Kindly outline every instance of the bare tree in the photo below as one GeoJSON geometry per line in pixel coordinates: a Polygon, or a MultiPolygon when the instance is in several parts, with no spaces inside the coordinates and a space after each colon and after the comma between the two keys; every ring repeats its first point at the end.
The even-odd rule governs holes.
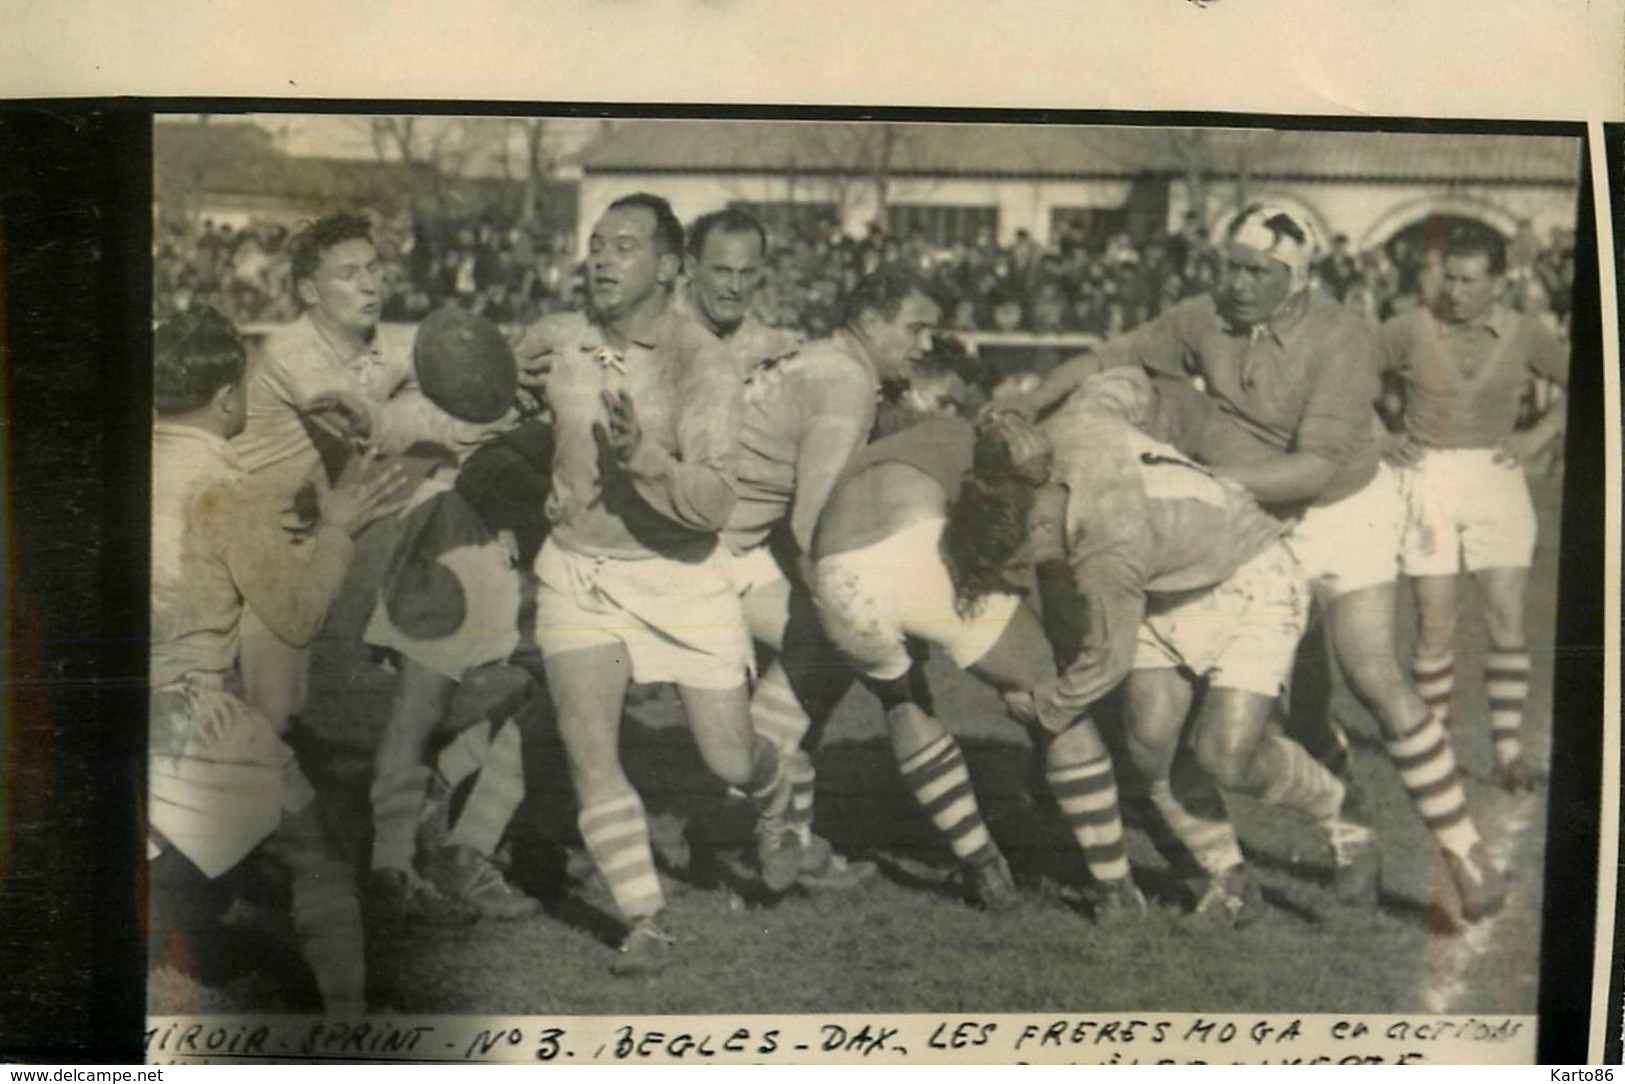
{"type": "Polygon", "coordinates": [[[798,179],[803,176],[820,181],[828,187],[836,204],[844,208],[856,201],[858,186],[865,186],[873,197],[876,221],[884,225],[891,196],[893,173],[904,159],[913,135],[906,126],[890,123],[857,122],[837,124],[821,124],[809,134],[793,165],[798,179]]]}
{"type": "Polygon", "coordinates": [[[540,216],[540,202],[543,182],[553,171],[555,164],[553,157],[545,151],[546,126],[543,119],[538,117],[516,122],[521,126],[525,143],[525,171],[521,218],[527,224],[534,223],[540,216]]]}

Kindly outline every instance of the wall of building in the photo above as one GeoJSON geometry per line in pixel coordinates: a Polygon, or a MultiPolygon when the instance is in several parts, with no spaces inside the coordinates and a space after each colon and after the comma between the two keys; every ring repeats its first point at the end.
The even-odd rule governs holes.
{"type": "MultiPolygon", "coordinates": [[[[734,201],[765,202],[830,202],[839,207],[844,231],[861,236],[878,211],[875,189],[869,182],[812,177],[637,174],[595,175],[588,172],[582,179],[577,215],[582,248],[595,220],[613,199],[641,189],[666,197],[684,223],[734,201]]],[[[1049,239],[1053,208],[1121,207],[1129,196],[1129,180],[1079,181],[1042,181],[898,178],[889,183],[888,198],[891,203],[960,206],[998,206],[1000,243],[1009,244],[1021,228],[1043,243],[1049,239]]]]}
{"type": "MultiPolygon", "coordinates": [[[[1436,213],[1478,218],[1509,235],[1520,219],[1527,218],[1543,241],[1553,228],[1572,228],[1575,223],[1577,191],[1570,189],[1509,185],[1444,186],[1304,181],[1284,184],[1254,182],[1247,191],[1248,200],[1274,202],[1305,214],[1328,239],[1338,233],[1347,234],[1356,250],[1379,246],[1405,227],[1436,213]]],[[[1235,185],[1220,181],[1209,188],[1209,227],[1216,232],[1236,205],[1235,185]]],[[[1169,230],[1178,228],[1190,203],[1183,180],[1173,183],[1169,209],[1169,230]]]]}

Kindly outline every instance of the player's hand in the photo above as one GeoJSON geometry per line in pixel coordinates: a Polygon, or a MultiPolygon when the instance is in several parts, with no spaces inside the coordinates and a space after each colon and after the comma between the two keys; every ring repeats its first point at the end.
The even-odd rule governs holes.
{"type": "Polygon", "coordinates": [[[371,414],[365,402],[349,391],[336,389],[316,395],[305,405],[305,412],[316,416],[343,436],[351,439],[364,441],[371,438],[371,414]]]}
{"type": "Polygon", "coordinates": [[[1032,692],[1023,690],[1010,690],[1002,694],[1007,710],[1011,717],[1021,724],[1030,726],[1039,724],[1039,717],[1035,698],[1032,692]]]}
{"type": "Polygon", "coordinates": [[[623,468],[630,463],[642,439],[642,431],[637,419],[633,402],[624,389],[606,390],[602,394],[602,400],[605,410],[605,420],[594,424],[594,434],[600,444],[623,468]]]}
{"type": "Polygon", "coordinates": [[[1425,447],[1405,433],[1390,435],[1385,439],[1382,450],[1383,458],[1393,465],[1401,467],[1414,467],[1419,465],[1425,451],[1425,447]]]}
{"type": "Polygon", "coordinates": [[[1514,433],[1501,442],[1494,452],[1493,461],[1499,465],[1508,466],[1526,467],[1536,460],[1545,449],[1547,443],[1533,430],[1514,433]]]}
{"type": "Polygon", "coordinates": [[[400,510],[409,498],[414,487],[413,481],[398,465],[380,463],[376,453],[368,453],[359,469],[348,475],[327,493],[322,505],[322,516],[325,521],[355,536],[374,521],[400,510]]]}
{"type": "Polygon", "coordinates": [[[1013,391],[997,395],[979,412],[978,421],[986,421],[1000,415],[1008,415],[1029,423],[1037,416],[1041,407],[1038,398],[1030,391],[1013,391]]]}

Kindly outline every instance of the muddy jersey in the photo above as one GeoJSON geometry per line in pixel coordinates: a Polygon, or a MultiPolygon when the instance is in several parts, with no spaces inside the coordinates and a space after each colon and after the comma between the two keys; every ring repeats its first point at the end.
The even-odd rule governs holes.
{"type": "Polygon", "coordinates": [[[1216,586],[1280,538],[1286,525],[1264,511],[1240,485],[1222,481],[1189,457],[1139,428],[1154,415],[1155,403],[1149,378],[1139,370],[1119,367],[1089,378],[1065,407],[1040,424],[1055,451],[1050,478],[1067,488],[1064,529],[1067,560],[1085,604],[1086,631],[1080,656],[1059,679],[1040,690],[1039,709],[1047,720],[1072,719],[1114,687],[1128,674],[1149,595],[1191,592],[1216,586]]]}
{"type": "Polygon", "coordinates": [[[736,554],[765,543],[775,526],[788,519],[799,545],[807,549],[819,514],[843,467],[866,439],[874,421],[880,382],[860,343],[843,331],[830,338],[809,344],[789,356],[759,365],[745,380],[736,488],[737,498],[725,537],[736,554]]]}
{"type": "Polygon", "coordinates": [[[547,316],[528,331],[524,346],[527,360],[547,373],[546,396],[553,413],[552,487],[546,504],[552,537],[564,548],[581,555],[637,559],[658,556],[698,562],[710,554],[733,509],[741,398],[741,380],[720,341],[687,317],[668,311],[622,353],[612,349],[600,327],[578,312],[547,316]],[[604,393],[624,392],[632,399],[642,439],[629,465],[607,469],[595,429],[605,421],[604,393]]]}

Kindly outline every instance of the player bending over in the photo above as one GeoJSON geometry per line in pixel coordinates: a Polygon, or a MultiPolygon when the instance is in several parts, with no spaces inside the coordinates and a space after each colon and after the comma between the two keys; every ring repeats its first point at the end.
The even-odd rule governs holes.
{"type": "Polygon", "coordinates": [[[1223,907],[1239,919],[1256,895],[1232,831],[1199,830],[1168,786],[1174,756],[1188,727],[1197,762],[1219,785],[1310,816],[1327,836],[1342,895],[1358,896],[1374,878],[1372,832],[1352,819],[1345,785],[1297,744],[1267,730],[1307,619],[1307,592],[1302,570],[1282,539],[1286,526],[1262,510],[1241,485],[1223,481],[1141,428],[1153,420],[1155,393],[1143,372],[1118,368],[1085,380],[1074,399],[1035,428],[1006,414],[987,422],[978,451],[978,477],[949,515],[948,551],[972,597],[998,572],[1038,562],[1065,561],[1075,581],[1083,641],[1075,662],[1011,707],[1046,729],[1067,725],[1127,679],[1129,747],[1159,809],[1210,876],[1198,910],[1223,907]],[[1198,686],[1205,692],[1193,715],[1198,686]]]}
{"type": "MultiPolygon", "coordinates": [[[[892,747],[906,785],[967,871],[977,901],[991,910],[1009,909],[1019,901],[1007,864],[982,818],[961,748],[935,715],[924,671],[909,650],[910,639],[939,646],[955,662],[1002,691],[1015,692],[1043,686],[1054,677],[1051,649],[1036,617],[1000,577],[990,582],[988,592],[974,599],[958,596],[944,556],[946,516],[972,463],[975,433],[968,421],[932,417],[857,452],[826,504],[812,548],[815,601],[826,633],[880,700],[886,715],[892,747]]],[[[1049,715],[1034,731],[1044,747],[1048,781],[1097,885],[1096,915],[1142,911],[1145,903],[1130,878],[1111,761],[1091,721],[1081,715],[1049,715]]]]}

